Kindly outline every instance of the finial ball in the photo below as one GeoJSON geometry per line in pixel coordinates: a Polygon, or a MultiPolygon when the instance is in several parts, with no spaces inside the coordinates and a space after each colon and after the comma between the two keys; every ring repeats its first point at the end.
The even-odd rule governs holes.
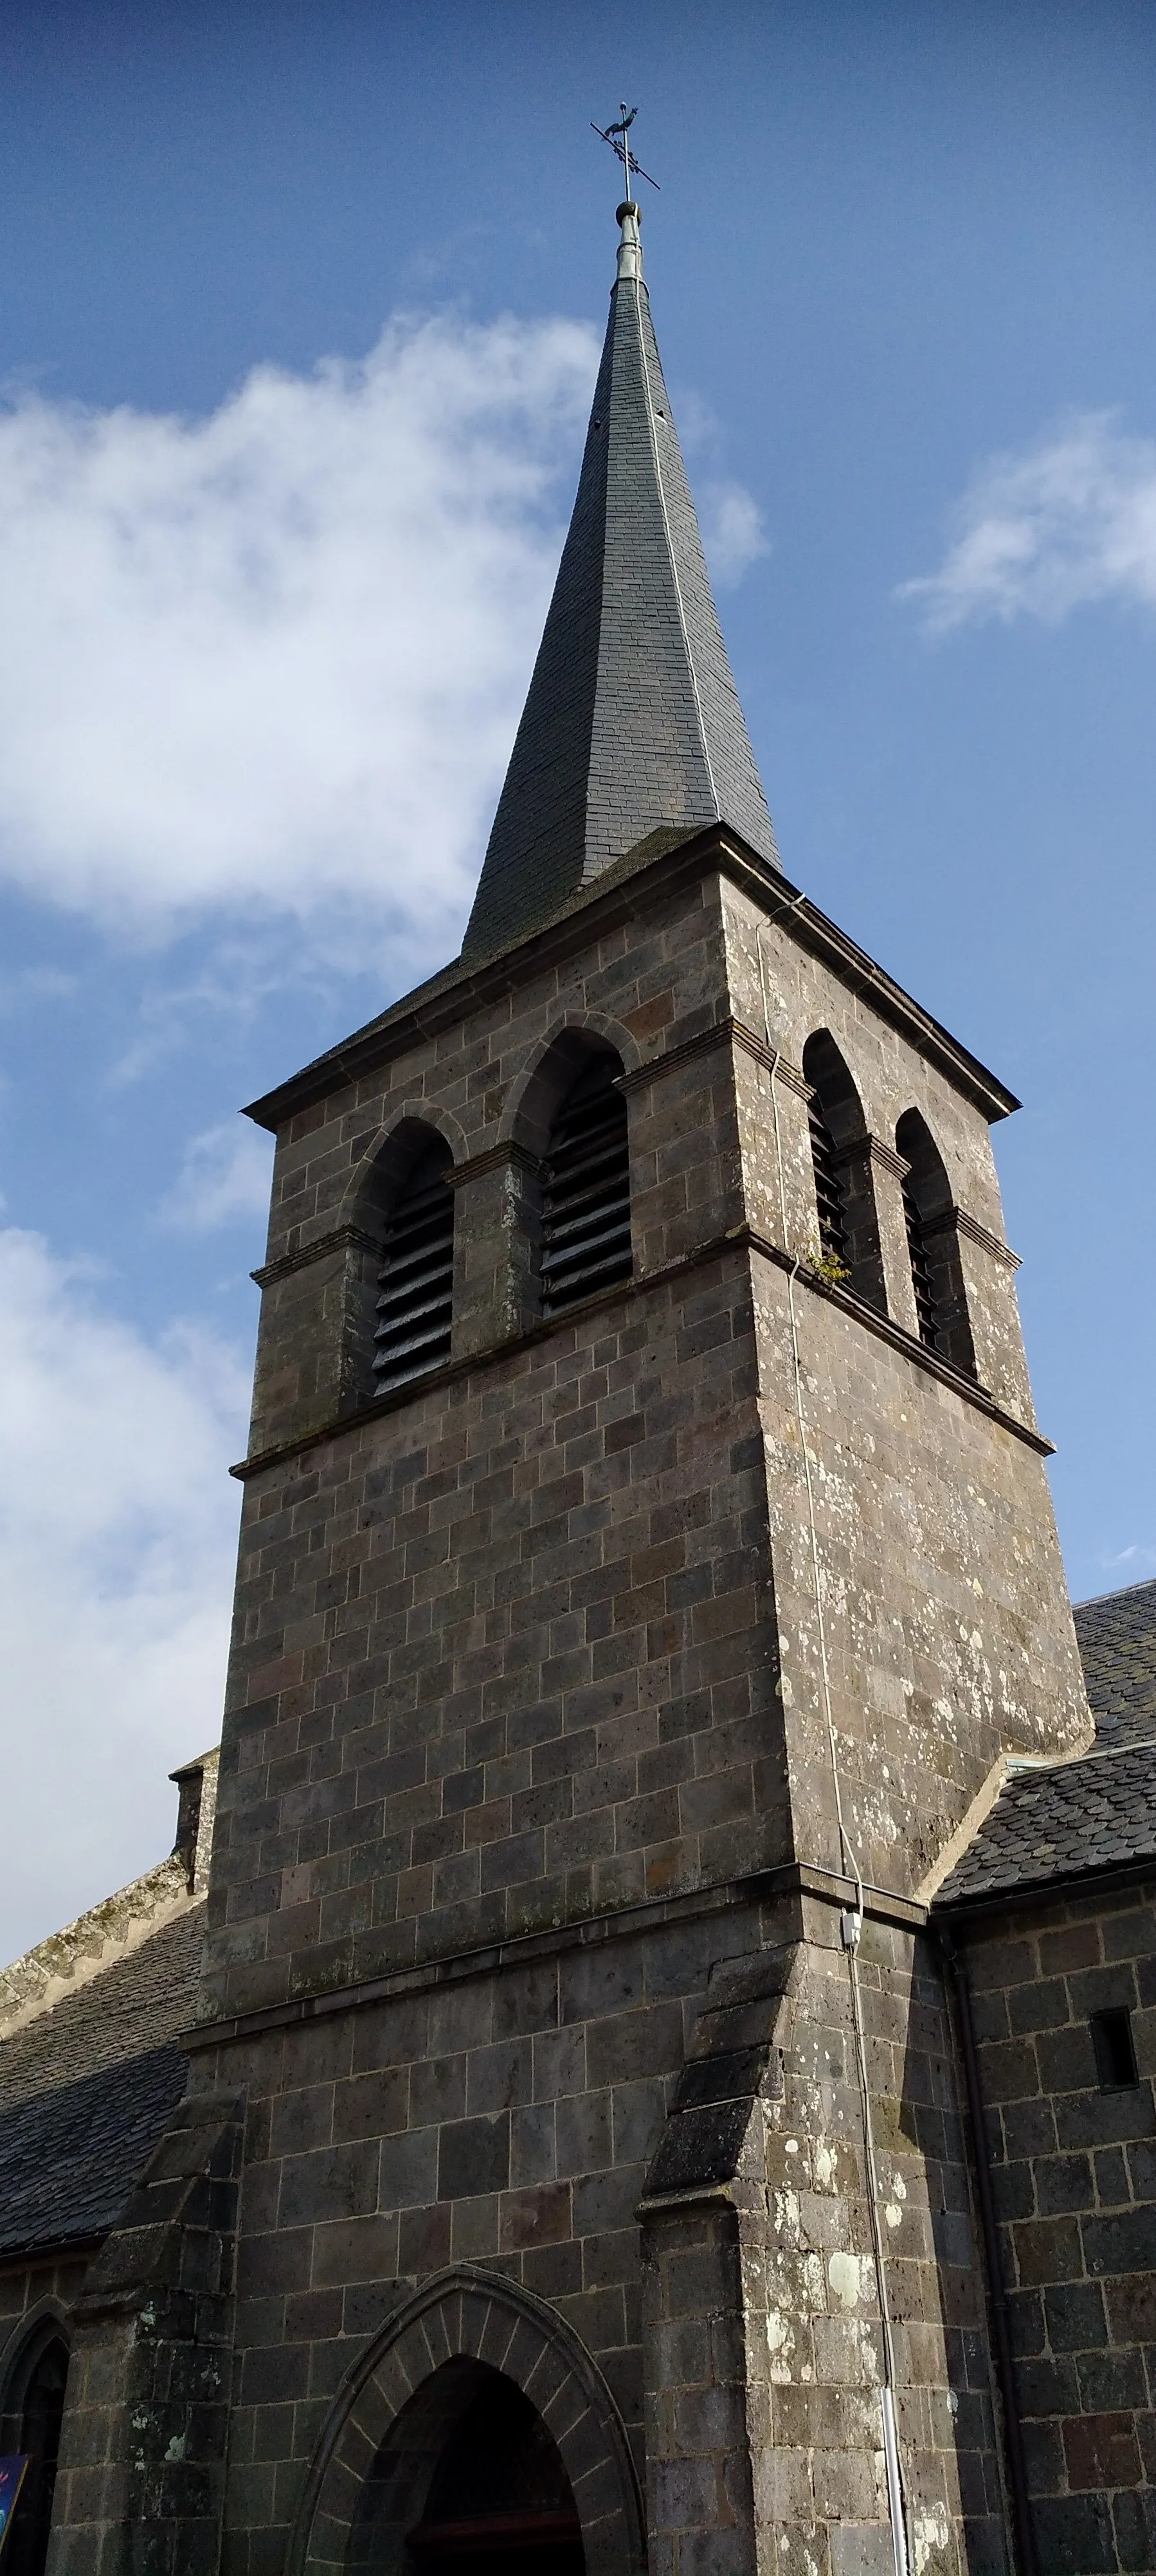
{"type": "Polygon", "coordinates": [[[636,221],[640,222],[640,208],[634,201],[628,200],[619,205],[616,211],[616,221],[621,225],[629,217],[633,216],[636,221]]]}

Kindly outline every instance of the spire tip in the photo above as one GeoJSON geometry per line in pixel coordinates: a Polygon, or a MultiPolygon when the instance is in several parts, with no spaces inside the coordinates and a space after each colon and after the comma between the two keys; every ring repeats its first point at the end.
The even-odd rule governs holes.
{"type": "Polygon", "coordinates": [[[618,252],[617,281],[642,282],[642,255],[640,239],[640,209],[634,201],[627,200],[618,206],[616,217],[621,229],[621,239],[618,252]]]}

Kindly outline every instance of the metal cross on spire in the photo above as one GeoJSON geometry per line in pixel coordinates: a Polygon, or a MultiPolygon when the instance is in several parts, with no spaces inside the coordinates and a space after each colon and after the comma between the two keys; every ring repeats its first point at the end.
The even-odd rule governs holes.
{"type": "Polygon", "coordinates": [[[622,164],[625,172],[627,198],[631,196],[631,181],[634,176],[640,176],[657,189],[660,185],[641,167],[627,141],[628,132],[637,114],[637,107],[627,108],[625,101],[620,101],[620,121],[601,130],[592,120],[592,130],[609,144],[622,164]]]}

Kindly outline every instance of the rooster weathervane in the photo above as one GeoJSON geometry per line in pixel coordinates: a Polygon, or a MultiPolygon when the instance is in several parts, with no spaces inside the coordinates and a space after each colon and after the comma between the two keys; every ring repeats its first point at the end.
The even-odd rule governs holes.
{"type": "Polygon", "coordinates": [[[613,150],[624,168],[627,197],[631,195],[631,180],[636,174],[658,190],[660,184],[640,166],[626,138],[637,114],[637,107],[628,108],[623,100],[620,104],[620,121],[611,124],[604,130],[592,121],[592,128],[613,150]]]}

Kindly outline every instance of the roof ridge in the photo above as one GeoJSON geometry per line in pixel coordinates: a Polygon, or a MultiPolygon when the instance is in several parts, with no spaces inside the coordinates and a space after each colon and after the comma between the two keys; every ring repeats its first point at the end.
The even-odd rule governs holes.
{"type": "Polygon", "coordinates": [[[1133,1584],[1109,1590],[1100,1595],[1090,1596],[1072,1604],[1073,1612],[1098,1606],[1105,1603],[1124,1599],[1135,1593],[1147,1590],[1156,1590],[1156,1576],[1151,1576],[1133,1584]]]}
{"type": "Polygon", "coordinates": [[[131,1882],[103,1898],[0,1969],[0,2044],[141,1945],[152,1933],[196,1904],[205,1893],[215,1805],[219,1747],[214,1747],[170,1776],[179,1781],[198,1774],[203,1785],[196,1819],[195,1848],[188,1852],[179,1846],[131,1882]]]}
{"type": "Polygon", "coordinates": [[[641,277],[641,252],[639,248],[637,277],[640,291],[633,299],[637,329],[642,380],[644,386],[656,480],[681,628],[694,697],[700,739],[713,799],[718,811],[718,793],[703,710],[701,692],[692,650],[684,600],[665,489],[655,416],[653,393],[642,325],[642,294],[646,296],[647,313],[649,318],[649,293],[641,277]]]}
{"type": "Polygon", "coordinates": [[[134,1881],[100,1901],[68,1925],[32,1947],[0,1972],[0,2045],[135,1950],[156,1930],[198,1902],[189,1889],[187,1867],[179,1856],[173,1853],[134,1881]]]}

